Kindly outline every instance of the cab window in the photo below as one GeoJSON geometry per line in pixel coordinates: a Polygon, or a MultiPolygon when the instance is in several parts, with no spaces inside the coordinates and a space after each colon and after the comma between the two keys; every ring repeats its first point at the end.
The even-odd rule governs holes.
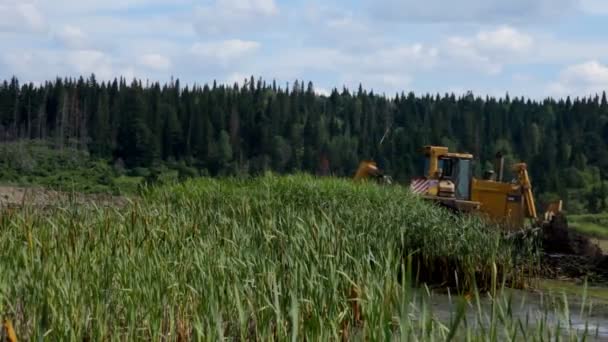
{"type": "Polygon", "coordinates": [[[439,166],[438,166],[442,171],[442,177],[445,178],[452,178],[453,176],[454,164],[454,160],[452,159],[440,159],[439,162],[439,166]]]}

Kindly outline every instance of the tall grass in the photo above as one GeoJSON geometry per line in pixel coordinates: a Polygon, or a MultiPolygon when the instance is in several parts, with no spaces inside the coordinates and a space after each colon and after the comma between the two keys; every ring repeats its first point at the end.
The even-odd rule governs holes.
{"type": "Polygon", "coordinates": [[[170,340],[268,339],[283,340],[323,340],[354,339],[377,340],[401,336],[415,339],[465,337],[482,340],[497,337],[510,339],[524,334],[545,338],[557,330],[515,319],[501,290],[502,281],[514,274],[513,248],[495,231],[473,218],[457,217],[421,201],[400,188],[363,185],[333,179],[317,180],[305,175],[238,180],[201,179],[146,191],[140,200],[122,209],[68,205],[43,212],[31,209],[3,213],[0,222],[0,315],[10,318],[22,341],[44,337],[50,340],[133,340],[166,338],[170,340]],[[408,279],[426,280],[430,285],[455,285],[457,290],[473,292],[472,304],[463,302],[448,321],[437,319],[428,303],[432,291],[426,286],[414,288],[408,279]],[[486,292],[493,298],[490,312],[480,304],[486,292]],[[479,283],[484,291],[474,291],[479,283]],[[474,311],[473,319],[464,313],[474,311]]]}

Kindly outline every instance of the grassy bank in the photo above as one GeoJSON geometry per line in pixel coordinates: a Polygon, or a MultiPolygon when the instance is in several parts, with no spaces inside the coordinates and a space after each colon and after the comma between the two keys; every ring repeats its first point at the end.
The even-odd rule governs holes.
{"type": "Polygon", "coordinates": [[[129,174],[118,167],[113,167],[104,160],[93,159],[87,152],[66,146],[62,148],[55,147],[48,142],[38,141],[22,141],[18,142],[0,144],[0,184],[7,185],[34,187],[42,187],[59,191],[87,193],[130,194],[135,193],[143,178],[133,173],[129,174]]]}
{"type": "MultiPolygon", "coordinates": [[[[277,339],[338,340],[346,335],[375,340],[397,335],[444,340],[454,335],[483,340],[497,336],[512,338],[523,336],[551,337],[560,332],[544,323],[521,320],[510,314],[508,298],[499,295],[501,274],[513,276],[513,249],[492,229],[471,218],[456,218],[415,198],[402,188],[354,184],[350,181],[295,176],[237,180],[202,179],[145,191],[139,202],[120,209],[105,209],[86,206],[70,206],[42,212],[26,210],[3,214],[0,219],[0,300],[0,315],[11,318],[22,341],[45,335],[49,340],[151,339],[176,338],[215,340],[227,336],[239,339],[277,339]],[[455,282],[459,288],[471,290],[477,282],[488,285],[488,292],[494,299],[491,309],[463,302],[446,322],[436,319],[426,299],[424,287],[414,291],[401,276],[403,254],[415,255],[415,277],[436,284],[455,282]],[[474,312],[468,324],[465,311],[474,312]]],[[[473,292],[473,297],[485,297],[487,292],[473,292]]]]}
{"type": "Polygon", "coordinates": [[[183,162],[168,162],[156,164],[147,168],[137,168],[127,169],[121,160],[112,161],[92,157],[88,152],[68,145],[59,147],[47,141],[37,141],[25,140],[21,141],[0,144],[0,184],[9,186],[40,187],[65,192],[74,192],[92,194],[134,195],[144,183],[160,185],[199,176],[198,170],[189,167],[183,162]]]}
{"type": "Polygon", "coordinates": [[[573,229],[581,233],[591,236],[603,239],[608,239],[608,213],[603,213],[599,214],[571,215],[568,216],[569,226],[573,229]]]}

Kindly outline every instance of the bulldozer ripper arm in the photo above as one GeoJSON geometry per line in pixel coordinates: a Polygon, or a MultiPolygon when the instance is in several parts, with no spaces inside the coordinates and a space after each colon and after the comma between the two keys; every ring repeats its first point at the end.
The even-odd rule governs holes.
{"type": "Polygon", "coordinates": [[[372,177],[376,177],[381,175],[381,173],[379,169],[376,164],[376,163],[369,161],[365,161],[361,162],[357,171],[354,177],[354,180],[358,181],[372,177]]]}
{"type": "Polygon", "coordinates": [[[525,205],[528,216],[536,221],[538,219],[535,201],[533,196],[532,187],[527,169],[527,165],[524,163],[520,163],[513,166],[513,171],[517,172],[518,178],[518,182],[522,189],[522,193],[524,198],[525,205]]]}

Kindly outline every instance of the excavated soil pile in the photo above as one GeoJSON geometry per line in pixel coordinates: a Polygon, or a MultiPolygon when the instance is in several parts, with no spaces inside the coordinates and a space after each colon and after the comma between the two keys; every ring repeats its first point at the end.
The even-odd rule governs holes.
{"type": "Polygon", "coordinates": [[[567,220],[564,215],[557,215],[551,222],[542,227],[543,233],[543,248],[545,253],[554,254],[561,254],[574,255],[586,257],[593,259],[599,258],[603,255],[602,251],[598,245],[592,243],[590,239],[569,229],[567,220]]]}
{"type": "Polygon", "coordinates": [[[543,275],[548,277],[555,278],[565,277],[568,278],[575,278],[588,277],[593,280],[602,281],[608,281],[608,256],[604,255],[600,247],[596,244],[592,243],[589,238],[573,231],[569,229],[567,220],[564,215],[556,215],[550,223],[542,227],[542,245],[544,253],[542,263],[543,275]]]}
{"type": "Polygon", "coordinates": [[[99,206],[105,206],[122,207],[126,205],[127,201],[125,197],[108,195],[109,194],[93,194],[71,193],[57,191],[44,188],[31,188],[4,186],[0,186],[0,209],[28,207],[41,208],[54,207],[66,203],[77,204],[81,205],[94,203],[99,206]]]}

